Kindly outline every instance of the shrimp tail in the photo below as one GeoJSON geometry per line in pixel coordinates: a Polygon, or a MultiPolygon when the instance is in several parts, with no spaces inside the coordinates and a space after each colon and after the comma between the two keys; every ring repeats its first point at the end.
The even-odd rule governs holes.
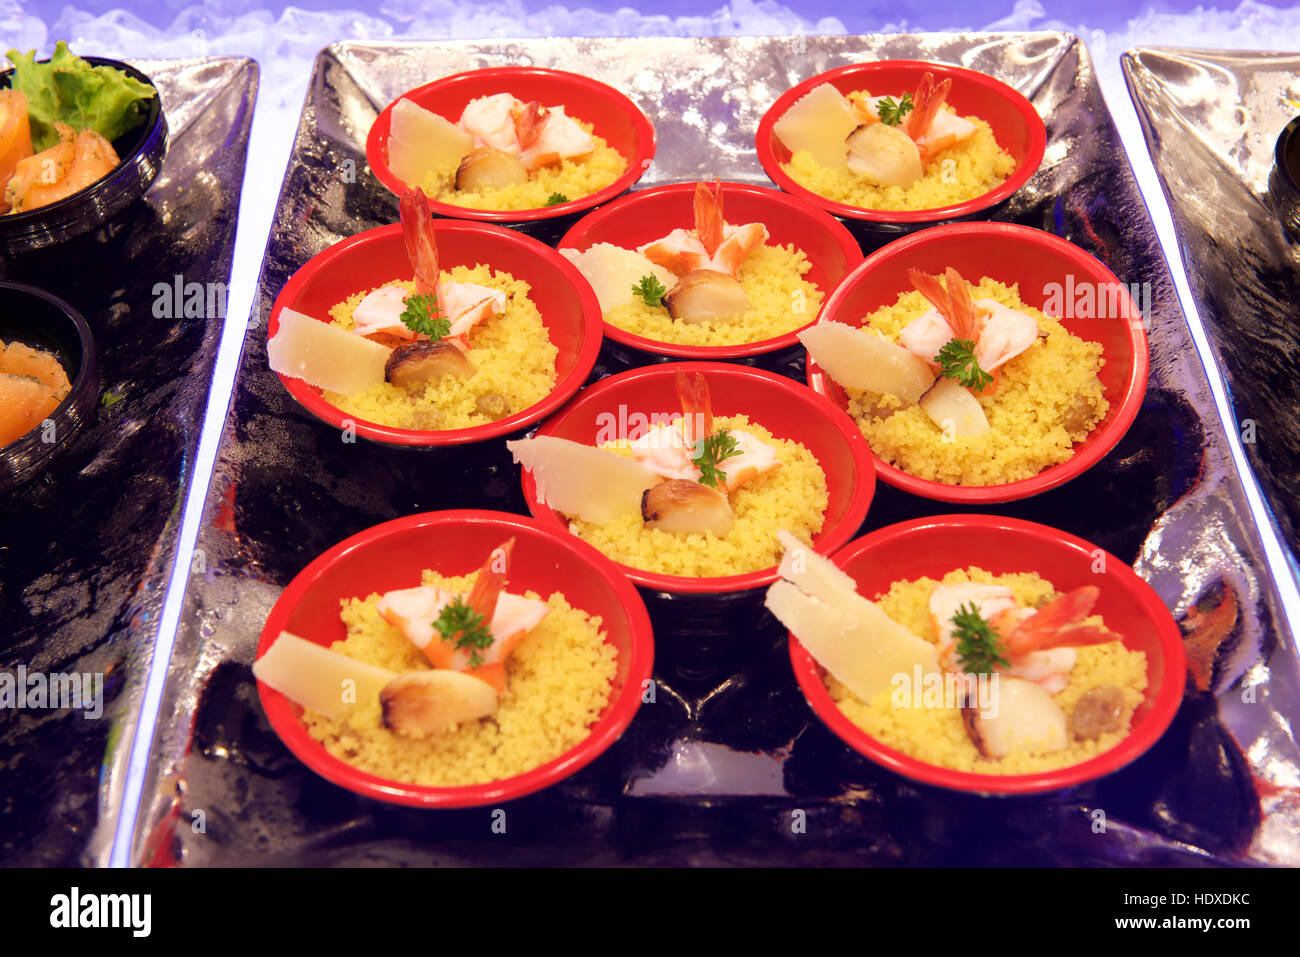
{"type": "Polygon", "coordinates": [[[716,178],[713,184],[699,183],[696,188],[694,204],[695,230],[709,258],[712,258],[723,241],[723,229],[724,223],[722,190],[720,180],[716,178]]]}
{"type": "Polygon", "coordinates": [[[1035,650],[1044,650],[1056,647],[1097,644],[1115,640],[1116,636],[1106,629],[1079,624],[1091,613],[1100,593],[1100,588],[1091,585],[1078,588],[1049,602],[1020,624],[1007,638],[1006,645],[1009,656],[1018,657],[1035,650]]]}
{"type": "Polygon", "coordinates": [[[542,132],[542,126],[545,119],[545,110],[537,100],[524,103],[517,103],[510,109],[511,117],[514,123],[517,141],[521,151],[527,150],[535,144],[542,132]]]}
{"type": "Polygon", "coordinates": [[[979,339],[982,325],[979,321],[971,295],[969,285],[955,268],[949,266],[945,273],[946,287],[951,308],[950,322],[960,338],[975,341],[979,339]]]}
{"type": "Polygon", "coordinates": [[[512,537],[503,544],[492,550],[484,564],[469,595],[467,602],[471,609],[482,616],[482,624],[485,629],[490,626],[501,593],[504,589],[509,571],[511,555],[516,539],[512,537]]]}
{"type": "Polygon", "coordinates": [[[676,376],[676,388],[683,412],[683,433],[688,446],[693,446],[696,442],[708,437],[713,431],[713,418],[710,392],[703,373],[697,372],[687,374],[679,369],[676,376]]]}
{"type": "Polygon", "coordinates": [[[431,215],[426,195],[419,189],[407,189],[399,200],[399,213],[408,259],[414,271],[418,292],[422,294],[433,294],[441,303],[438,256],[431,215]]]}
{"type": "Polygon", "coordinates": [[[909,268],[905,274],[914,287],[930,302],[945,320],[955,338],[975,341],[979,338],[980,324],[967,283],[953,267],[948,267],[945,273],[946,287],[938,278],[921,272],[914,268],[909,268]]]}
{"type": "Polygon", "coordinates": [[[945,100],[952,83],[951,76],[936,84],[933,74],[927,71],[922,76],[913,97],[913,108],[905,119],[905,132],[915,141],[923,137],[928,130],[945,100]]]}

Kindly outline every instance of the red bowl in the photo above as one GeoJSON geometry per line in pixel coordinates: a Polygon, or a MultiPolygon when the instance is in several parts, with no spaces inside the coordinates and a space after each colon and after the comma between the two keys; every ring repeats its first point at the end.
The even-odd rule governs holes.
{"type": "Polygon", "coordinates": [[[632,721],[652,669],[653,637],[650,620],[641,598],[613,563],[573,536],[522,516],[482,510],[458,510],[418,514],[380,524],[346,539],[319,556],[292,580],[272,609],[260,638],[256,657],[261,658],[284,629],[325,647],[347,636],[339,614],[340,600],[417,584],[420,572],[433,564],[440,573],[458,575],[477,570],[481,558],[510,536],[516,537],[508,586],[514,591],[532,590],[544,596],[561,590],[572,605],[602,619],[607,641],[617,650],[617,671],[610,699],[587,738],[570,751],[526,773],[480,785],[453,787],[420,786],[386,779],[362,771],[328,753],[300,724],[301,707],[259,681],[259,700],[273,728],[296,757],[327,780],[370,798],[417,807],[468,807],[509,800],[546,788],[586,766],[614,743],[632,721]]]}
{"type": "MultiPolygon", "coordinates": [[[[828,503],[822,531],[813,539],[814,550],[827,554],[850,540],[865,519],[876,485],[867,444],[851,418],[822,397],[783,376],[754,368],[724,363],[664,363],[613,375],[586,389],[538,429],[538,435],[552,435],[593,446],[609,415],[619,416],[619,410],[672,413],[681,410],[674,379],[678,370],[704,372],[710,389],[714,415],[721,416],[744,414],[779,438],[797,440],[813,453],[827,477],[828,503]]],[[[692,595],[707,595],[742,591],[768,585],[776,579],[777,566],[739,575],[712,577],[675,576],[645,571],[618,563],[618,567],[637,585],[663,592],[692,595]]],[[[539,502],[532,472],[522,470],[523,493],[533,515],[550,528],[567,531],[569,519],[539,502]]]]}
{"type": "MultiPolygon", "coordinates": [[[[859,245],[844,226],[828,214],[807,203],[774,190],[732,183],[723,183],[724,213],[729,223],[761,222],[767,227],[771,245],[792,244],[807,255],[812,268],[805,278],[828,295],[863,257],[859,245]]],[[[663,237],[676,228],[693,227],[696,183],[656,187],[638,191],[590,213],[572,226],[557,247],[584,250],[598,243],[610,243],[632,249],[663,237]]],[[[634,334],[605,322],[605,336],[624,345],[647,352],[693,359],[730,359],[759,355],[797,346],[797,330],[773,338],[729,346],[709,347],[668,343],[634,334]]],[[[807,326],[816,319],[810,312],[807,326]]]]}
{"type": "Polygon", "coordinates": [[[984,211],[1008,198],[1029,180],[1042,163],[1047,139],[1043,122],[1032,104],[1019,91],[985,74],[953,65],[907,60],[856,63],[821,73],[788,90],[766,111],[759,124],[756,143],[759,161],[769,177],[782,189],[823,208],[834,215],[867,223],[918,225],[962,218],[984,211]],[[976,116],[988,122],[1000,147],[1012,155],[1017,163],[1009,178],[992,191],[961,203],[927,210],[873,210],[832,201],[797,184],[780,168],[792,155],[774,135],[774,125],[797,100],[822,83],[829,83],[844,94],[863,89],[896,95],[915,90],[922,75],[929,70],[939,79],[950,77],[954,80],[946,101],[961,116],[976,116]]]}
{"type": "MultiPolygon", "coordinates": [[[[646,172],[656,151],[655,132],[648,118],[631,99],[606,84],[578,74],[544,68],[511,66],[480,69],[445,77],[404,93],[401,97],[455,122],[471,99],[507,92],[522,100],[538,100],[544,105],[565,107],[567,114],[594,126],[594,131],[627,160],[627,169],[617,180],[596,193],[553,206],[524,210],[479,210],[430,200],[429,205],[433,215],[498,223],[519,223],[551,219],[587,210],[624,192],[646,172]]],[[[392,172],[388,164],[388,141],[393,101],[379,114],[368,132],[366,147],[367,161],[378,179],[397,196],[407,188],[392,172]]]]}
{"type": "MultiPolygon", "coordinates": [[[[930,499],[968,505],[996,503],[1029,497],[1059,486],[1083,473],[1110,452],[1129,429],[1141,406],[1147,385],[1149,366],[1148,346],[1140,311],[1114,274],[1090,254],[1060,237],[1032,228],[1007,223],[964,223],[929,228],[890,243],[867,258],[825,302],[817,321],[839,321],[857,327],[868,313],[895,302],[900,293],[913,290],[904,273],[910,266],[935,275],[952,265],[970,282],[988,276],[1007,284],[1018,283],[1022,301],[1041,310],[1048,298],[1048,284],[1062,285],[1061,296],[1087,282],[1120,294],[1119,315],[1101,319],[1068,315],[1060,320],[1072,334],[1102,344],[1105,364],[1098,374],[1111,409],[1085,440],[1077,444],[1072,458],[1027,479],[989,486],[954,486],[913,476],[873,455],[879,477],[890,485],[930,499]]],[[[807,382],[818,392],[831,398],[842,409],[847,409],[846,393],[809,358],[806,368],[807,382]]]]}
{"type": "MultiPolygon", "coordinates": [[[[356,434],[378,442],[405,447],[458,446],[514,433],[553,412],[581,387],[595,364],[602,340],[599,303],[590,287],[573,265],[545,244],[509,229],[480,223],[435,219],[432,224],[439,243],[442,268],[484,263],[528,282],[552,342],[558,347],[556,388],[538,403],[500,421],[462,429],[431,431],[396,428],[356,419],[325,401],[319,388],[283,375],[279,377],[295,400],[320,420],[340,429],[354,421],[356,434]]],[[[268,326],[268,339],[277,333],[280,310],[290,308],[326,322],[330,308],[357,292],[413,277],[399,223],[367,230],[333,245],[310,260],[291,277],[274,301],[268,326]]]]}
{"type": "Polygon", "coordinates": [[[1187,675],[1181,631],[1158,594],[1125,563],[1088,542],[1045,525],[1000,516],[948,515],[917,519],[889,526],[864,536],[830,557],[856,581],[859,593],[873,599],[886,592],[894,582],[922,577],[940,578],[949,571],[974,565],[996,574],[1031,571],[1049,580],[1061,592],[1093,583],[1102,589],[1095,610],[1111,629],[1123,635],[1123,645],[1148,655],[1148,685],[1145,700],[1135,714],[1129,735],[1113,749],[1081,763],[1056,770],[1031,774],[1003,775],[957,771],[922,762],[880,742],[853,723],[837,708],[823,682],[824,670],[791,633],[789,643],[791,662],[797,680],[816,715],[848,745],[889,770],[928,784],[983,794],[1031,794],[1075,786],[1120,770],[1146,752],[1168,728],[1182,700],[1187,675]]]}

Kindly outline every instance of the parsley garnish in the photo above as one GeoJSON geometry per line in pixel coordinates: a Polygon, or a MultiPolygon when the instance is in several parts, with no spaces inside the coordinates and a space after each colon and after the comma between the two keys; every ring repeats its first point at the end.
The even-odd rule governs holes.
{"type": "Polygon", "coordinates": [[[982,390],[992,382],[993,376],[980,368],[975,353],[975,344],[972,340],[952,339],[944,345],[933,360],[940,365],[943,376],[955,380],[964,387],[976,391],[982,390]]]}
{"type": "Polygon", "coordinates": [[[886,96],[877,102],[877,113],[882,123],[891,126],[898,126],[906,114],[912,110],[914,106],[911,93],[904,93],[900,101],[895,101],[892,97],[886,96]]]}
{"type": "Polygon", "coordinates": [[[1004,653],[1004,648],[996,631],[981,616],[975,603],[960,606],[951,620],[956,629],[958,642],[957,649],[964,671],[971,674],[992,673],[996,667],[1009,668],[1009,662],[1004,653]]]}
{"type": "Polygon", "coordinates": [[[719,430],[696,444],[696,453],[692,459],[701,472],[700,484],[716,488],[725,482],[726,472],[717,467],[725,459],[740,454],[735,437],[725,430],[719,430]]]}
{"type": "Polygon", "coordinates": [[[471,650],[470,667],[475,669],[484,663],[479,651],[490,647],[493,642],[492,635],[483,622],[483,615],[474,611],[464,599],[459,596],[443,608],[433,625],[446,641],[453,641],[456,649],[467,649],[471,650]]]}
{"type": "Polygon", "coordinates": [[[412,331],[428,335],[431,340],[438,341],[450,332],[450,321],[444,317],[437,301],[437,297],[431,294],[416,294],[404,300],[406,307],[400,316],[401,321],[412,331]]]}
{"type": "Polygon", "coordinates": [[[654,275],[647,275],[641,278],[639,284],[633,284],[631,288],[634,296],[639,296],[649,306],[654,307],[662,305],[662,299],[668,290],[654,275]]]}
{"type": "Polygon", "coordinates": [[[556,191],[549,196],[544,205],[548,207],[568,202],[569,198],[565,195],[556,191]]]}

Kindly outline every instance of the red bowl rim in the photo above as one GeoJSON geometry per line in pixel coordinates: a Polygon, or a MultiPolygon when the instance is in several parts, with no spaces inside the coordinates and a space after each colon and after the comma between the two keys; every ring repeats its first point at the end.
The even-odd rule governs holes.
{"type": "MultiPolygon", "coordinates": [[[[491,423],[467,428],[435,431],[394,428],[349,415],[326,401],[319,390],[302,380],[275,373],[296,402],[320,421],[339,429],[345,429],[345,420],[353,423],[355,434],[376,442],[400,447],[433,447],[462,446],[517,432],[552,413],[581,388],[596,362],[603,339],[601,324],[595,320],[601,314],[595,294],[573,265],[547,245],[514,230],[476,221],[433,219],[435,232],[485,232],[535,255],[562,271],[573,287],[588,323],[582,347],[569,374],[556,382],[556,387],[537,403],[509,417],[491,423]]],[[[292,275],[275,299],[267,323],[267,341],[278,331],[278,316],[318,271],[336,263],[357,247],[402,232],[400,223],[370,228],[336,243],[311,258],[292,275]]]]}
{"type": "MultiPolygon", "coordinates": [[[[1147,388],[1149,372],[1149,347],[1143,324],[1131,321],[1127,324],[1134,358],[1129,380],[1113,417],[1099,425],[1100,434],[1087,449],[1026,479],[986,486],[958,486],[920,478],[891,465],[872,452],[878,476],[889,485],[931,500],[967,505],[994,504],[1027,498],[1054,489],[1082,474],[1110,453],[1130,428],[1140,410],[1147,388]]],[[[947,224],[922,230],[885,245],[864,260],[825,301],[816,321],[827,321],[856,284],[886,257],[891,258],[913,247],[944,239],[950,235],[983,234],[992,239],[1025,240],[1032,246],[1052,248],[1089,273],[1101,275],[1118,284],[1118,278],[1096,258],[1067,240],[1042,230],[1011,223],[977,222],[947,224]]],[[[806,352],[805,380],[818,394],[827,395],[826,375],[806,352]]]]}
{"type": "Polygon", "coordinates": [[[370,527],[329,548],[294,577],[273,607],[259,639],[256,656],[259,660],[284,629],[294,607],[323,574],[354,550],[375,545],[391,535],[416,528],[470,523],[538,533],[554,545],[571,552],[584,561],[614,590],[627,614],[631,649],[628,677],[611,710],[591,730],[587,738],[561,756],[522,774],[483,784],[452,787],[436,787],[401,783],[367,773],[333,756],[305,732],[290,700],[259,680],[257,686],[261,706],[276,733],[293,754],[309,768],[331,782],[366,797],[414,807],[435,808],[471,807],[518,798],[557,783],[592,762],[619,738],[631,722],[641,702],[641,688],[652,672],[654,645],[651,621],[639,593],[599,551],[566,532],[559,532],[525,516],[487,510],[465,509],[410,515],[370,527]]]}
{"type": "Polygon", "coordinates": [[[952,514],[915,519],[888,526],[863,536],[829,557],[841,568],[870,549],[936,527],[958,527],[978,532],[996,529],[1029,536],[1083,554],[1090,563],[1100,550],[1106,561],[1106,574],[1137,599],[1155,627],[1164,658],[1163,684],[1142,721],[1115,747],[1081,763],[1051,771],[1012,775],[983,774],[949,769],[923,762],[884,744],[851,722],[835,705],[821,679],[821,667],[791,632],[788,637],[791,665],[804,696],[819,719],[850,747],[891,771],[920,782],[959,791],[996,795],[1022,795],[1046,792],[1079,785],[1118,771],[1140,757],[1166,732],[1180,706],[1186,683],[1186,663],[1181,630],[1157,593],[1128,564],[1083,539],[1045,525],[1005,516],[952,514]]]}
{"type": "Polygon", "coordinates": [[[926,224],[965,217],[991,208],[1009,197],[1023,186],[1039,169],[1045,153],[1047,138],[1045,125],[1030,101],[1013,87],[987,74],[951,64],[915,60],[885,60],[851,64],[820,73],[787,90],[765,113],[759,123],[756,140],[759,161],[769,178],[782,189],[811,202],[839,217],[880,224],[926,224]],[[899,67],[942,71],[967,84],[979,86],[998,94],[1012,104],[1025,121],[1028,129],[1028,144],[1025,158],[1002,184],[987,193],[959,203],[927,210],[877,210],[849,205],[825,198],[799,185],[781,169],[772,145],[775,123],[797,99],[819,84],[857,73],[869,73],[881,67],[899,67]]]}
{"type": "Polygon", "coordinates": [[[429,200],[429,207],[435,216],[504,224],[544,221],[580,212],[606,202],[624,192],[646,172],[656,152],[656,134],[652,123],[635,102],[614,87],[586,76],[548,68],[523,66],[503,66],[482,68],[445,76],[402,93],[383,109],[372,124],[366,140],[367,161],[379,182],[399,197],[406,187],[391,171],[381,152],[378,128],[381,118],[387,120],[395,103],[399,100],[453,82],[464,82],[467,77],[501,78],[502,82],[542,75],[564,80],[598,94],[618,105],[630,118],[638,136],[638,150],[636,156],[626,157],[628,166],[622,175],[611,184],[587,196],[552,206],[525,210],[480,210],[429,200]]]}
{"type": "MultiPolygon", "coordinates": [[[[736,364],[709,362],[670,362],[641,367],[607,377],[589,387],[538,428],[537,435],[552,435],[578,402],[600,397],[624,383],[646,377],[673,376],[677,370],[702,372],[709,375],[744,377],[778,389],[791,399],[806,402],[825,414],[837,431],[845,438],[861,478],[856,482],[843,519],[832,529],[823,531],[814,547],[817,552],[827,554],[849,541],[864,521],[875,491],[875,476],[866,442],[850,417],[827,399],[786,377],[764,370],[736,364]]],[[[777,565],[740,575],[708,577],[677,576],[645,571],[609,559],[637,586],[662,592],[693,595],[711,595],[756,589],[770,584],[777,579],[777,565]]],[[[531,472],[521,468],[521,485],[530,513],[541,521],[554,522],[568,530],[556,512],[536,501],[536,484],[531,472]]]]}
{"type": "MultiPolygon", "coordinates": [[[[652,354],[703,360],[747,358],[798,346],[797,333],[815,322],[816,316],[799,328],[775,337],[727,346],[700,346],[665,342],[631,333],[605,321],[601,313],[605,336],[623,345],[652,354]]],[[[861,262],[863,255],[859,243],[842,223],[823,210],[803,200],[775,189],[731,182],[722,182],[724,194],[745,194],[795,211],[832,236],[850,263],[861,262]]],[[[569,248],[582,249],[576,241],[580,236],[631,206],[661,197],[695,190],[696,182],[658,186],[636,190],[588,214],[571,226],[557,245],[557,249],[569,248]]],[[[833,287],[825,292],[828,299],[833,287]]]]}

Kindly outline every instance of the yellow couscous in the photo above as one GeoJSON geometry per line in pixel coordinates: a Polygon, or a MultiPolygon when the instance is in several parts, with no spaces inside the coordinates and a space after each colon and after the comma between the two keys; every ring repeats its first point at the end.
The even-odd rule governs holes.
{"type": "MultiPolygon", "coordinates": [[[[928,764],[961,771],[992,774],[1028,774],[1079,764],[1115,747],[1127,736],[1134,712],[1142,702],[1147,685],[1146,655],[1116,642],[1080,647],[1067,687],[1052,697],[1070,719],[1079,700],[1089,689],[1112,684],[1122,692],[1121,730],[1103,733],[1095,739],[1078,740],[1071,734],[1066,749],[1045,754],[1017,750],[1001,758],[983,758],[965,729],[960,708],[933,701],[919,707],[915,695],[899,694],[899,687],[884,690],[865,703],[829,674],[824,680],[832,698],[848,719],[884,744],[928,764]]],[[[877,602],[891,618],[919,637],[938,643],[929,608],[929,596],[938,585],[972,581],[1007,586],[1021,605],[1039,607],[1057,594],[1052,584],[1034,573],[995,575],[974,567],[950,572],[940,582],[929,578],[897,582],[877,602]]]]}
{"type": "MultiPolygon", "coordinates": [[[[902,408],[899,398],[848,388],[849,409],[874,452],[889,463],[917,477],[955,485],[993,485],[1029,478],[1072,457],[1075,444],[1083,440],[1107,414],[1109,407],[1098,374],[1104,362],[1101,345],[1072,335],[1059,321],[1022,302],[1016,285],[1008,286],[987,277],[972,289],[972,299],[989,298],[1034,317],[1039,325],[1039,341],[997,369],[996,388],[989,394],[976,396],[989,422],[989,431],[975,438],[958,439],[944,432],[918,405],[902,408]]],[[[920,292],[902,293],[895,304],[881,308],[867,317],[863,327],[894,343],[906,325],[930,307],[920,292]]]]}
{"type": "Polygon", "coordinates": [[[878,187],[848,169],[838,170],[822,165],[808,152],[796,152],[782,169],[799,185],[829,200],[866,209],[909,211],[934,209],[968,201],[989,192],[1005,181],[1015,168],[1015,159],[1000,147],[988,123],[975,116],[963,117],[976,125],[977,131],[969,138],[937,153],[926,165],[922,177],[909,187],[878,187]]]}
{"type": "Polygon", "coordinates": [[[455,170],[431,171],[419,185],[431,200],[469,209],[490,210],[525,210],[545,207],[556,193],[571,201],[588,196],[610,185],[627,171],[628,160],[593,131],[592,125],[579,122],[592,137],[596,146],[590,154],[536,169],[530,173],[526,182],[494,189],[458,190],[454,188],[455,170]]]}
{"type": "Polygon", "coordinates": [[[744,574],[779,564],[783,549],[775,534],[784,528],[809,545],[822,528],[828,501],[826,477],[815,456],[798,442],[778,438],[743,415],[715,419],[717,429],[742,429],[775,448],[782,466],[736,489],[729,497],[736,521],[724,539],[712,534],[678,534],[646,527],[640,516],[631,515],[603,525],[573,519],[569,529],[615,561],[645,571],[676,576],[713,577],[744,574]]]}
{"type": "MultiPolygon", "coordinates": [[[[396,428],[436,430],[459,429],[486,424],[504,416],[483,410],[479,403],[486,396],[500,396],[505,402],[506,416],[516,414],[540,401],[554,389],[557,378],[555,362],[558,350],[550,340],[540,312],[529,297],[530,285],[505,272],[480,264],[473,267],[458,266],[442,273],[444,279],[481,284],[507,293],[506,313],[484,319],[469,332],[470,360],[476,370],[467,378],[446,375],[413,392],[386,382],[348,396],[324,391],[324,398],[339,409],[364,420],[396,428]]],[[[352,312],[371,289],[356,294],[329,310],[332,324],[346,330],[353,329],[352,312]]],[[[415,292],[414,282],[397,283],[415,292]]]]}
{"type": "MultiPolygon", "coordinates": [[[[557,758],[583,741],[608,703],[617,665],[615,649],[602,638],[602,620],[572,607],[558,591],[545,600],[550,609],[539,625],[521,641],[507,660],[506,684],[497,713],[425,739],[402,737],[382,728],[379,701],[357,707],[345,722],[334,721],[312,710],[301,716],[308,733],[333,756],[361,770],[386,779],[424,786],[461,786],[486,783],[524,773],[557,758]]],[[[400,630],[383,619],[376,607],[381,595],[375,595],[341,601],[341,615],[348,637],[332,645],[333,651],[401,673],[428,669],[428,662],[400,630]]],[[[467,594],[478,574],[448,579],[425,570],[422,583],[467,594]]],[[[530,591],[525,597],[541,598],[530,591]]]]}
{"type": "Polygon", "coordinates": [[[824,296],[817,286],[803,278],[812,268],[805,254],[791,245],[762,245],[753,250],[742,265],[738,278],[751,305],[750,310],[737,318],[690,323],[672,319],[663,306],[650,306],[640,298],[604,313],[605,321],[621,329],[656,341],[695,346],[728,346],[774,338],[807,325],[817,314],[824,296]]]}

